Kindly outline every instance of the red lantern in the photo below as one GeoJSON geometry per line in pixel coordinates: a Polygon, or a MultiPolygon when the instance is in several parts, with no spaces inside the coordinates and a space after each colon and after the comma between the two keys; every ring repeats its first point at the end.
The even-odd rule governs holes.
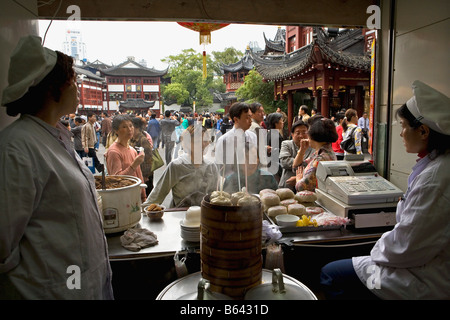
{"type": "MultiPolygon", "coordinates": [[[[200,45],[206,45],[211,43],[211,32],[220,29],[230,24],[218,23],[204,23],[182,22],[178,22],[178,24],[191,30],[199,32],[199,41],[200,45]]],[[[204,48],[203,55],[203,79],[206,79],[206,52],[204,48]]]]}

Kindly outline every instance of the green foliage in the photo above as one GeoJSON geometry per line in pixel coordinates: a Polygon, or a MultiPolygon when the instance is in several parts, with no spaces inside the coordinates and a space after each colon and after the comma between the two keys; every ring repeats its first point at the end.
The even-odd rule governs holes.
{"type": "Polygon", "coordinates": [[[262,104],[266,113],[270,113],[275,111],[277,107],[282,107],[284,103],[276,102],[274,100],[274,86],[273,82],[264,82],[262,76],[253,68],[245,78],[244,83],[236,92],[236,96],[240,99],[247,101],[248,103],[257,102],[262,104]]]}
{"type": "Polygon", "coordinates": [[[203,80],[203,60],[202,53],[198,53],[192,49],[184,49],[179,55],[171,55],[161,60],[169,65],[168,75],[171,79],[171,84],[161,87],[162,95],[165,101],[177,101],[177,104],[183,104],[192,105],[195,100],[197,106],[210,106],[213,102],[213,96],[211,91],[216,90],[220,92],[225,92],[225,84],[223,83],[221,65],[224,64],[230,64],[238,61],[244,54],[233,48],[227,48],[222,52],[213,51],[212,54],[207,54],[207,77],[203,80]]]}
{"type": "Polygon", "coordinates": [[[176,104],[181,104],[185,101],[189,99],[189,93],[181,83],[171,83],[164,87],[164,96],[165,100],[170,101],[175,101],[178,103],[176,104]]]}
{"type": "Polygon", "coordinates": [[[222,51],[223,52],[217,51],[213,51],[211,55],[215,58],[214,59],[211,66],[215,74],[216,75],[220,76],[224,73],[223,72],[221,68],[222,65],[229,65],[237,62],[244,56],[243,52],[242,52],[238,50],[233,47],[229,47],[222,51]]]}

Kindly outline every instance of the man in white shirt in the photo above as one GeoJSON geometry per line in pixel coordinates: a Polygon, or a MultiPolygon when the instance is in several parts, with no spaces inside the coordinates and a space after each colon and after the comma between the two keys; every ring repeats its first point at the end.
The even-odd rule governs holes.
{"type": "Polygon", "coordinates": [[[254,103],[253,103],[249,106],[251,110],[252,114],[252,122],[250,127],[248,130],[255,133],[257,135],[258,135],[258,131],[261,127],[260,125],[263,120],[264,120],[264,109],[263,107],[260,103],[256,102],[254,103]]]}
{"type": "Polygon", "coordinates": [[[364,112],[362,116],[358,120],[358,127],[360,127],[362,131],[362,135],[364,139],[362,139],[362,146],[363,152],[368,149],[368,136],[369,124],[369,120],[366,112],[364,112]]]}
{"type": "MultiPolygon", "coordinates": [[[[234,171],[235,164],[243,164],[245,160],[244,154],[245,142],[257,146],[257,137],[255,133],[248,130],[250,128],[252,121],[252,113],[248,104],[243,102],[236,102],[230,107],[229,114],[234,124],[233,128],[219,138],[216,145],[215,154],[216,164],[225,165],[224,172],[221,168],[221,174],[225,177],[234,171]]],[[[249,159],[249,163],[256,163],[256,159],[249,159]]]]}

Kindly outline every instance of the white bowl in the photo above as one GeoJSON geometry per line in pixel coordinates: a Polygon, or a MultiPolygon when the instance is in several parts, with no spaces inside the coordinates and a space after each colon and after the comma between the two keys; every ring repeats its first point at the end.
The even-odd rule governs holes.
{"type": "Polygon", "coordinates": [[[294,227],[295,227],[297,222],[299,219],[299,217],[294,215],[288,214],[283,214],[275,217],[276,221],[279,226],[294,227]]]}

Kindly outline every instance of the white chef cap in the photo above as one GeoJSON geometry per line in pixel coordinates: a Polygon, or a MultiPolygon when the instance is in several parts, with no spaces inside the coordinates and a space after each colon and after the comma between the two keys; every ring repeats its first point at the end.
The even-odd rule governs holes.
{"type": "Polygon", "coordinates": [[[55,51],[46,48],[41,45],[41,37],[30,35],[21,38],[18,43],[11,56],[8,77],[8,86],[4,89],[2,97],[2,105],[5,105],[21,98],[28,92],[29,88],[37,85],[48,75],[55,65],[57,60],[57,55],[55,51]]]}
{"type": "Polygon", "coordinates": [[[416,119],[430,128],[435,131],[446,135],[450,135],[450,98],[420,81],[416,80],[412,85],[414,96],[407,101],[406,104],[408,109],[416,119]]]}

